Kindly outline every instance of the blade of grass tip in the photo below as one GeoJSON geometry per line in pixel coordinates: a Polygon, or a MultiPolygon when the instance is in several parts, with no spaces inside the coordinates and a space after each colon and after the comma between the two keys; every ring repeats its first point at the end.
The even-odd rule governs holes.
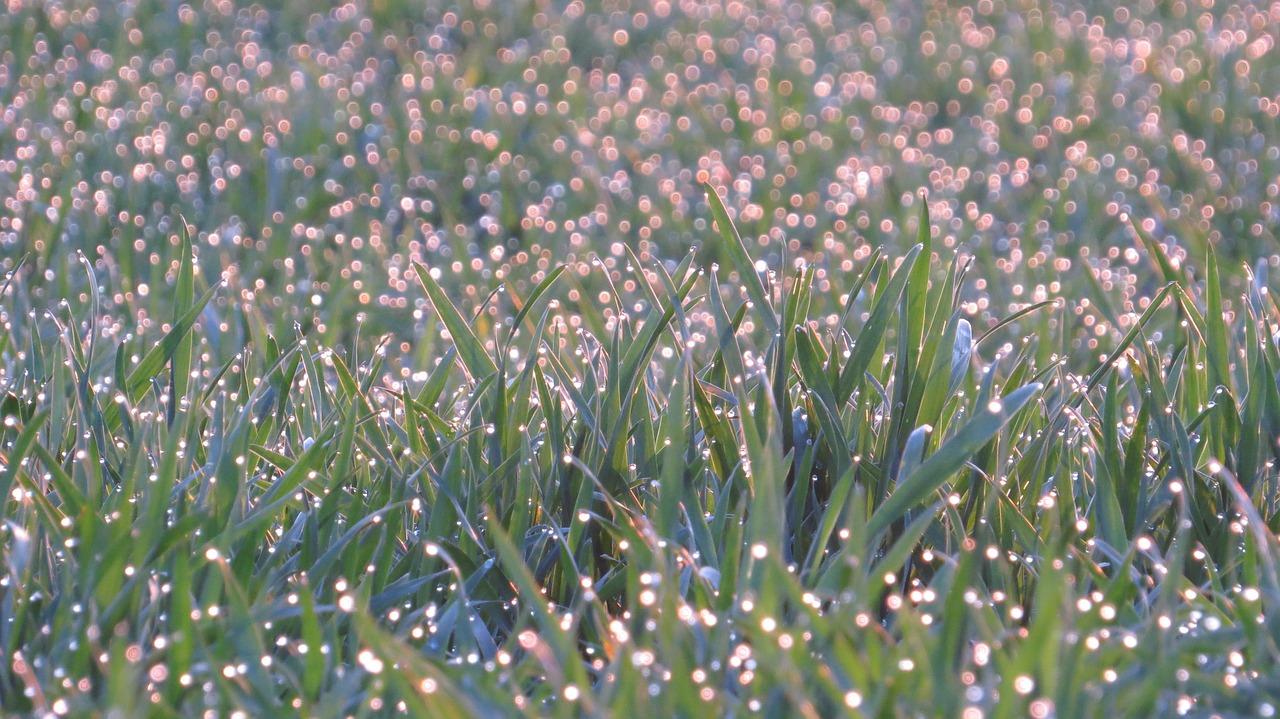
{"type": "MultiPolygon", "coordinates": [[[[955,334],[958,330],[958,318],[962,313],[962,303],[959,290],[963,278],[959,254],[955,253],[941,284],[931,290],[932,304],[927,311],[928,319],[917,365],[918,372],[928,368],[930,372],[937,371],[949,380],[950,373],[946,371],[950,365],[955,334]]],[[[927,382],[923,384],[917,382],[913,394],[930,392],[933,387],[927,382]]],[[[912,402],[918,407],[923,398],[916,396],[912,402]]]]}
{"type": "MultiPolygon", "coordinates": [[[[339,379],[339,383],[347,397],[349,402],[358,406],[366,418],[377,414],[375,408],[360,388],[350,370],[337,354],[330,355],[331,365],[339,379]]],[[[381,459],[391,461],[386,452],[386,448],[390,443],[386,435],[377,423],[369,423],[368,434],[372,435],[370,451],[381,459]]]]}
{"type": "MultiPolygon", "coordinates": [[[[175,289],[173,318],[175,326],[185,313],[191,309],[196,299],[194,275],[194,258],[189,226],[184,218],[180,216],[180,260],[178,277],[175,289]]],[[[168,422],[172,425],[176,417],[177,410],[186,396],[190,377],[194,344],[194,336],[188,332],[179,341],[170,362],[172,391],[168,408],[168,422]]]]}
{"type": "Polygon", "coordinates": [[[433,407],[443,394],[449,379],[450,370],[457,355],[457,347],[453,346],[448,348],[443,354],[438,364],[432,369],[428,378],[413,400],[419,405],[425,408],[433,407]]]}
{"type": "Polygon", "coordinates": [[[525,366],[516,375],[514,383],[513,401],[510,406],[509,415],[517,421],[507,423],[507,433],[503,440],[503,452],[507,455],[517,454],[527,429],[526,425],[535,393],[533,386],[533,370],[536,366],[537,349],[545,335],[546,326],[550,319],[551,309],[547,308],[542,314],[529,338],[528,347],[522,355],[527,358],[525,366]]]}
{"type": "Polygon", "coordinates": [[[988,442],[1042,389],[1042,385],[1035,383],[1014,390],[999,400],[989,404],[985,411],[972,419],[909,475],[901,479],[897,487],[873,513],[868,524],[868,534],[873,537],[887,529],[896,521],[904,516],[907,510],[924,501],[950,477],[960,470],[971,457],[988,442]]]}
{"type": "Polygon", "coordinates": [[[971,364],[972,355],[975,344],[972,337],[972,328],[967,319],[960,319],[957,328],[952,354],[947,396],[953,395],[958,391],[971,364]]]}
{"type": "Polygon", "coordinates": [[[906,365],[910,371],[916,363],[915,354],[919,351],[923,338],[926,321],[929,285],[929,273],[932,260],[932,233],[927,196],[923,190],[916,196],[920,204],[919,224],[917,236],[917,246],[921,247],[921,260],[912,266],[907,287],[906,307],[908,332],[908,349],[911,355],[906,365]]]}
{"type": "MultiPolygon", "coordinates": [[[[89,331],[83,354],[75,358],[71,365],[76,375],[76,384],[82,420],[89,433],[84,435],[86,456],[81,466],[87,475],[93,478],[86,486],[86,495],[91,502],[97,502],[97,489],[106,478],[115,479],[115,441],[108,436],[118,429],[118,424],[107,428],[96,392],[92,391],[90,374],[96,363],[97,331],[89,331]]],[[[88,280],[90,301],[89,318],[101,317],[101,289],[92,264],[81,251],[75,255],[85,271],[88,280]]],[[[76,322],[68,307],[68,323],[63,335],[64,341],[75,356],[81,352],[76,322]]]]}
{"type": "Polygon", "coordinates": [[[726,250],[741,282],[745,285],[750,299],[758,309],[754,316],[760,320],[767,332],[769,337],[773,337],[779,330],[779,322],[754,263],[751,259],[740,236],[715,188],[704,182],[703,189],[726,250]]]}
{"type": "Polygon", "coordinates": [[[550,271],[547,275],[531,292],[519,309],[511,325],[504,347],[504,353],[510,346],[520,326],[541,298],[566,270],[567,265],[559,265],[550,271]]]}
{"type": "Polygon", "coordinates": [[[998,335],[1000,331],[1021,319],[1042,309],[1050,307],[1060,307],[1064,304],[1061,298],[1055,298],[1030,305],[1008,315],[998,322],[974,341],[975,348],[990,338],[998,335]]]}
{"type": "Polygon", "coordinates": [[[1146,447],[1151,414],[1150,403],[1145,398],[1139,405],[1131,436],[1125,446],[1123,472],[1121,476],[1130,479],[1116,488],[1122,511],[1125,515],[1125,531],[1128,536],[1134,536],[1138,528],[1146,525],[1145,503],[1143,499],[1146,482],[1146,474],[1143,470],[1147,463],[1146,447]]]}
{"type": "Polygon", "coordinates": [[[1221,281],[1216,254],[1210,244],[1207,256],[1205,307],[1206,313],[1207,348],[1210,388],[1211,393],[1219,386],[1230,387],[1229,370],[1229,347],[1221,291],[1221,281]]]}
{"type": "MultiPolygon", "coordinates": [[[[219,282],[207,290],[170,329],[157,345],[152,347],[129,375],[127,381],[126,396],[130,404],[136,404],[150,386],[152,381],[173,357],[205,307],[223,283],[219,282]]],[[[110,403],[104,412],[106,425],[110,428],[118,427],[120,422],[119,416],[120,408],[118,404],[110,403]]]]}
{"type": "MultiPolygon", "coordinates": [[[[811,265],[806,269],[798,272],[791,284],[781,282],[781,303],[782,327],[788,331],[779,331],[766,354],[766,365],[771,374],[774,394],[774,403],[778,409],[780,417],[790,418],[793,411],[789,377],[792,370],[791,364],[795,354],[795,346],[791,330],[807,320],[808,305],[810,301],[809,292],[816,268],[811,265]]],[[[793,423],[787,421],[782,423],[783,448],[793,448],[795,440],[793,423]]]]}
{"type": "Polygon", "coordinates": [[[843,406],[860,382],[875,356],[894,310],[898,305],[909,277],[923,250],[923,245],[916,244],[903,259],[897,270],[889,280],[885,290],[857,335],[852,353],[840,374],[839,386],[835,388],[838,406],[843,406]]]}
{"type": "Polygon", "coordinates": [[[1195,301],[1193,293],[1184,286],[1178,285],[1176,296],[1179,308],[1184,313],[1187,325],[1182,334],[1186,336],[1188,341],[1202,345],[1206,344],[1208,335],[1204,317],[1195,301]]]}
{"type": "MultiPolygon", "coordinates": [[[[114,371],[114,379],[117,387],[127,386],[127,370],[128,348],[127,343],[122,342],[117,348],[114,371]]],[[[131,445],[134,439],[134,429],[130,414],[131,407],[126,406],[117,413],[122,430],[131,445]]],[[[127,404],[127,399],[122,396],[118,396],[117,401],[127,404]]]]}
{"type": "Polygon", "coordinates": [[[1126,223],[1131,229],[1136,237],[1146,250],[1149,258],[1167,283],[1179,283],[1185,280],[1185,273],[1176,268],[1161,243],[1145,231],[1129,214],[1125,213],[1122,218],[1122,222],[1126,223]]]}
{"type": "Polygon", "coordinates": [[[1265,315],[1266,302],[1263,296],[1263,288],[1268,287],[1266,279],[1268,275],[1264,257],[1252,269],[1246,262],[1243,266],[1246,282],[1245,306],[1249,308],[1258,317],[1265,315]]]}
{"type": "Polygon", "coordinates": [[[949,391],[954,375],[960,374],[957,364],[966,369],[971,350],[969,337],[961,337],[962,322],[967,330],[967,322],[960,318],[958,311],[951,314],[942,330],[940,338],[935,340],[932,359],[922,356],[917,372],[916,387],[920,390],[913,423],[917,425],[935,425],[940,421],[944,405],[950,395],[949,391]],[[950,348],[950,352],[938,351],[939,347],[950,348]],[[927,360],[930,365],[926,372],[924,364],[927,360]]]}
{"type": "Polygon", "coordinates": [[[920,464],[923,460],[929,438],[933,431],[932,425],[924,425],[916,428],[909,435],[902,456],[902,463],[900,469],[900,476],[909,476],[920,464]]]}
{"type": "Polygon", "coordinates": [[[881,259],[883,252],[883,246],[876,248],[865,262],[863,271],[856,276],[854,283],[845,296],[843,309],[839,321],[838,327],[846,326],[855,306],[857,298],[868,281],[873,275],[877,276],[877,283],[879,274],[884,271],[881,259]]]}
{"type": "Polygon", "coordinates": [[[713,270],[709,282],[709,296],[718,339],[719,354],[726,370],[726,384],[731,392],[745,380],[746,370],[740,347],[737,342],[736,325],[731,321],[723,300],[716,274],[713,270]]]}
{"type": "Polygon", "coordinates": [[[640,331],[627,348],[619,364],[620,369],[619,386],[624,382],[630,383],[630,389],[623,392],[633,392],[661,339],[662,334],[673,321],[679,320],[682,332],[687,332],[684,321],[687,300],[692,303],[698,300],[688,300],[689,296],[697,282],[698,276],[694,274],[686,278],[678,289],[663,269],[659,268],[659,274],[665,280],[664,287],[668,294],[666,304],[656,304],[647,315],[640,331]]]}
{"type": "Polygon", "coordinates": [[[1126,334],[1120,343],[1112,352],[1091,374],[1085,388],[1071,402],[1072,407],[1079,407],[1085,396],[1093,391],[1112,368],[1115,363],[1135,340],[1158,309],[1176,286],[1176,282],[1165,285],[1157,295],[1152,299],[1147,308],[1126,334]]]}
{"type": "Polygon", "coordinates": [[[1248,387],[1241,410],[1244,430],[1240,432],[1235,449],[1235,469],[1238,476],[1243,478],[1244,486],[1251,486],[1258,474],[1258,469],[1263,461],[1263,432],[1266,398],[1263,388],[1264,384],[1271,381],[1266,370],[1262,353],[1259,348],[1261,340],[1252,321],[1246,321],[1246,357],[1249,366],[1248,387]]]}
{"type": "MultiPolygon", "coordinates": [[[[97,409],[96,400],[88,393],[89,373],[95,364],[95,360],[98,332],[90,331],[87,337],[85,354],[83,358],[83,372],[80,376],[80,386],[82,403],[86,412],[97,409]]],[[[85,271],[90,291],[90,323],[96,322],[96,318],[101,317],[101,300],[99,283],[92,264],[82,252],[77,252],[77,258],[85,271]]],[[[69,316],[68,328],[72,328],[76,326],[69,316]]]]}
{"type": "MultiPolygon", "coordinates": [[[[639,301],[657,305],[660,300],[654,289],[648,276],[643,269],[645,265],[628,243],[623,245],[627,260],[624,269],[627,274],[633,277],[640,296],[639,301]]],[[[662,262],[655,262],[654,267],[662,267],[662,262]]],[[[690,254],[695,251],[691,247],[690,254]]]]}
{"type": "Polygon", "coordinates": [[[420,263],[415,262],[413,266],[441,320],[446,326],[465,368],[475,382],[497,372],[497,367],[493,360],[485,350],[483,345],[440,285],[432,276],[429,269],[420,263]]]}
{"type": "MultiPolygon", "coordinates": [[[[679,333],[679,338],[686,347],[690,346],[692,339],[684,310],[683,303],[688,293],[692,289],[692,285],[688,285],[688,289],[683,292],[678,288],[675,281],[662,264],[659,262],[654,264],[654,272],[659,278],[675,315],[676,327],[679,333]]],[[[655,306],[662,301],[655,293],[653,299],[655,306]]]]}
{"type": "MultiPolygon", "coordinates": [[[[643,383],[645,373],[644,369],[649,363],[667,327],[678,318],[682,331],[688,332],[684,325],[684,302],[699,278],[696,274],[689,276],[678,290],[665,275],[665,271],[661,271],[668,294],[667,303],[655,305],[650,311],[639,334],[631,342],[619,364],[611,366],[609,383],[613,391],[607,393],[614,404],[612,410],[616,419],[606,446],[606,464],[612,465],[619,475],[623,474],[626,466],[625,453],[621,449],[625,443],[623,434],[629,427],[633,403],[643,383]]],[[[611,360],[619,356],[616,351],[608,355],[611,360]]]]}
{"type": "MultiPolygon", "coordinates": [[[[717,344],[710,362],[705,367],[700,378],[703,384],[713,385],[718,389],[728,385],[727,370],[722,349],[717,344]]],[[[743,303],[734,314],[732,318],[728,318],[728,330],[733,334],[737,333],[745,320],[747,308],[747,303],[743,303]]],[[[710,288],[707,295],[710,297],[710,288]]],[[[736,401],[735,398],[729,401],[736,401]]]]}

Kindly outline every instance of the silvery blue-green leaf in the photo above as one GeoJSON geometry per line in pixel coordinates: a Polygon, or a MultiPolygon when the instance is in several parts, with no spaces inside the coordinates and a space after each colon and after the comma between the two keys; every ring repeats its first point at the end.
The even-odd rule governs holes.
{"type": "Polygon", "coordinates": [[[952,356],[950,378],[948,388],[948,396],[953,395],[959,390],[970,365],[973,346],[972,327],[968,320],[962,318],[958,321],[952,356]]]}

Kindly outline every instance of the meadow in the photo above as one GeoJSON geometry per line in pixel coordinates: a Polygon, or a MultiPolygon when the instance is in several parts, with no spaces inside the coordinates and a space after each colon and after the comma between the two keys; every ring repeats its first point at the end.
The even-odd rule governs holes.
{"type": "Polygon", "coordinates": [[[1280,306],[1268,280],[1280,267],[1280,2],[987,0],[932,3],[660,0],[288,3],[9,1],[0,30],[0,711],[31,716],[869,716],[880,717],[1275,716],[1280,698],[1280,470],[1280,306]]]}

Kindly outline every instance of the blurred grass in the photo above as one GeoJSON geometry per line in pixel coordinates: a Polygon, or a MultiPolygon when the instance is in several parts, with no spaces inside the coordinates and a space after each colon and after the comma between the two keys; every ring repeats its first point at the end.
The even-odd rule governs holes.
{"type": "MultiPolygon", "coordinates": [[[[1202,258],[1211,243],[1231,265],[1274,254],[1280,171],[1274,7],[1252,2],[1119,8],[1110,3],[839,4],[512,3],[499,13],[486,2],[459,9],[431,2],[234,7],[143,0],[113,5],[19,2],[0,19],[0,189],[0,259],[8,269],[27,256],[26,274],[37,303],[83,292],[71,249],[82,249],[114,283],[105,308],[155,317],[166,299],[180,214],[193,224],[204,278],[230,277],[232,291],[215,302],[346,343],[355,338],[350,316],[363,316],[371,333],[416,337],[427,327],[410,290],[415,260],[449,269],[449,289],[475,304],[500,280],[525,293],[562,260],[586,281],[594,255],[616,272],[630,243],[641,259],[680,257],[690,247],[702,248],[704,261],[725,260],[708,238],[702,181],[721,187],[752,251],[772,267],[807,256],[822,274],[847,272],[881,242],[906,248],[916,235],[916,191],[927,187],[940,251],[959,250],[985,283],[967,290],[979,328],[1050,291],[1108,306],[1085,276],[1099,273],[1102,286],[1151,295],[1123,216],[1134,217],[1182,263],[1202,258]]],[[[226,358],[247,339],[233,322],[226,358]]],[[[1244,291],[1238,273],[1230,272],[1231,293],[1244,291]]]]}

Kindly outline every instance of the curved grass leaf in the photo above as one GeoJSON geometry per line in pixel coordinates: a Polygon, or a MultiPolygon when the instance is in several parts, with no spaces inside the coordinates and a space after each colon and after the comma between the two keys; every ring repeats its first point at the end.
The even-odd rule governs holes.
{"type": "Polygon", "coordinates": [[[757,309],[752,315],[761,321],[769,336],[774,336],[779,330],[779,322],[754,263],[748,254],[741,238],[715,188],[708,184],[704,184],[703,189],[723,242],[723,246],[739,276],[739,281],[745,285],[748,296],[757,309]]]}
{"type": "Polygon", "coordinates": [[[1005,426],[1044,386],[1036,383],[1012,391],[974,417],[909,474],[902,478],[897,487],[874,512],[869,521],[868,534],[874,537],[902,518],[909,509],[929,498],[939,487],[963,468],[965,464],[1005,426]]]}
{"type": "Polygon", "coordinates": [[[431,275],[429,269],[420,263],[415,262],[413,266],[441,320],[445,325],[456,347],[464,367],[475,382],[497,372],[497,366],[462,315],[452,303],[443,288],[431,275]]]}

